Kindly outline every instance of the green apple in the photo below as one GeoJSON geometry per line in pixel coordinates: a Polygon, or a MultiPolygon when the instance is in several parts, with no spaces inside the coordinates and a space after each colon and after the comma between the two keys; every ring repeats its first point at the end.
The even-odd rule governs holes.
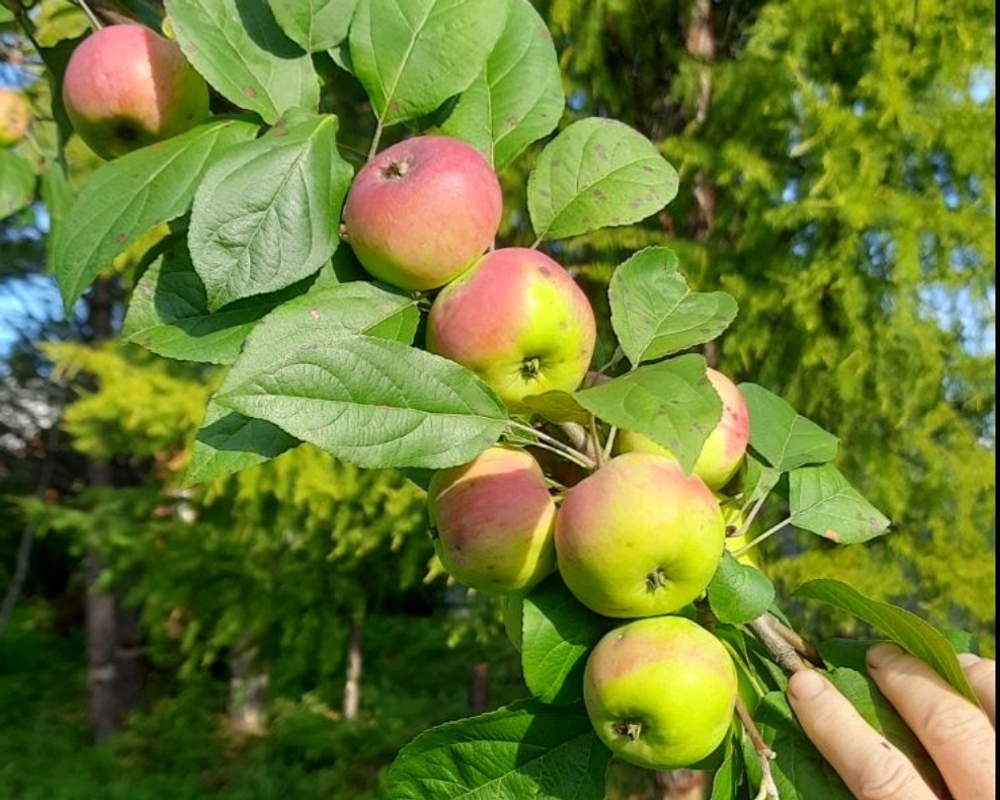
{"type": "Polygon", "coordinates": [[[0,147],[7,147],[18,143],[26,136],[31,117],[30,108],[22,95],[14,90],[0,87],[0,147]]]}
{"type": "MultiPolygon", "coordinates": [[[[727,484],[742,464],[749,440],[749,414],[746,402],[736,384],[721,372],[708,367],[706,375],[722,401],[722,417],[707,438],[694,466],[694,473],[703,479],[711,489],[718,490],[727,484]]],[[[669,454],[669,450],[659,445],[644,435],[631,431],[620,431],[616,442],[618,452],[638,451],[669,454]]]]}
{"type": "Polygon", "coordinates": [[[584,672],[584,699],[589,718],[599,738],[621,759],[652,770],[668,770],[691,766],[712,753],[723,741],[732,724],[738,689],[737,670],[726,649],[715,636],[685,617],[663,616],[633,621],[606,633],[589,655],[584,672]]]}
{"type": "Polygon", "coordinates": [[[566,492],[556,520],[555,537],[558,567],[567,587],[584,605],[605,616],[620,618],[645,617],[675,612],[698,597],[706,589],[723,555],[726,525],[717,499],[698,476],[686,476],[676,460],[669,456],[634,452],[619,455],[566,492]]]}
{"type": "Polygon", "coordinates": [[[435,472],[428,487],[428,508],[435,535],[435,549],[444,567],[458,581],[483,592],[497,594],[525,592],[551,573],[555,565],[553,534],[556,507],[541,469],[536,460],[525,450],[494,445],[468,464],[435,472]]]}
{"type": "MultiPolygon", "coordinates": [[[[733,554],[748,543],[752,538],[750,531],[738,533],[743,526],[745,519],[740,501],[728,498],[719,498],[726,526],[726,549],[733,554]]],[[[737,557],[737,562],[760,569],[756,548],[737,557]]]]}
{"type": "Polygon", "coordinates": [[[594,312],[586,295],[564,268],[548,256],[533,249],[513,247],[491,251],[440,291],[428,315],[427,349],[470,368],[497,392],[512,411],[525,412],[524,397],[552,390],[575,391],[589,367],[595,344],[596,330],[594,312]]]}
{"type": "Polygon", "coordinates": [[[75,131],[92,150],[103,158],[110,159],[150,144],[170,138],[186,131],[205,120],[209,114],[209,94],[207,84],[185,58],[178,44],[139,24],[118,24],[104,27],[90,35],[73,51],[66,68],[62,92],[66,110],[75,131]]]}
{"type": "Polygon", "coordinates": [[[429,290],[443,286],[464,270],[492,244],[502,217],[502,191],[494,170],[478,150],[466,143],[446,136],[417,136],[402,141],[379,153],[359,170],[348,192],[343,209],[341,235],[370,274],[387,283],[407,290],[429,290]]]}

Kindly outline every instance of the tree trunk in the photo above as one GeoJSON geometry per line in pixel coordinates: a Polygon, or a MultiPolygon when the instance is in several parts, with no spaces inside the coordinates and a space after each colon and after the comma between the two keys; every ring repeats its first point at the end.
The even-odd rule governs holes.
{"type": "Polygon", "coordinates": [[[478,663],[473,667],[470,679],[469,690],[469,707],[472,712],[478,714],[487,711],[489,707],[489,679],[490,669],[488,663],[478,663]]]}
{"type": "Polygon", "coordinates": [[[362,646],[363,612],[358,611],[353,618],[350,634],[347,660],[346,679],[344,691],[342,712],[344,720],[351,721],[357,720],[359,713],[361,689],[360,683],[362,674],[362,646]]]}
{"type": "Polygon", "coordinates": [[[259,649],[248,637],[239,643],[231,665],[230,692],[228,711],[229,718],[234,727],[243,733],[259,735],[266,731],[266,715],[269,686],[269,674],[260,668],[258,663],[259,649]]]}

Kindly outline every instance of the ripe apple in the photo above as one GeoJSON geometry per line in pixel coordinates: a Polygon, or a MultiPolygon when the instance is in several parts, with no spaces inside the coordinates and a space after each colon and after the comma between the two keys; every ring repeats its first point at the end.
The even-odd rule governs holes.
{"type": "Polygon", "coordinates": [[[621,759],[655,771],[689,767],[712,753],[722,743],[732,723],[738,688],[737,670],[731,658],[719,639],[692,621],[679,616],[661,616],[630,622],[605,634],[589,655],[584,674],[584,698],[588,715],[599,738],[621,759]]]}
{"type": "MultiPolygon", "coordinates": [[[[706,375],[722,401],[722,415],[719,422],[706,439],[693,470],[713,490],[722,489],[735,474],[742,463],[749,439],[749,414],[746,402],[736,384],[721,372],[708,367],[706,375]]],[[[659,445],[644,435],[631,431],[620,431],[617,440],[618,452],[636,451],[669,454],[669,450],[659,445]]]]}
{"type": "Polygon", "coordinates": [[[0,88],[0,147],[11,146],[21,141],[26,135],[29,125],[31,116],[29,106],[21,94],[10,89],[0,88]]]}
{"type": "Polygon", "coordinates": [[[567,491],[556,519],[555,538],[558,566],[566,585],[582,604],[605,616],[618,618],[645,617],[675,612],[698,597],[706,589],[724,553],[725,525],[719,502],[700,478],[685,475],[675,458],[656,454],[633,452],[620,455],[567,491]]]}
{"type": "Polygon", "coordinates": [[[407,290],[428,290],[444,286],[466,268],[491,245],[501,221],[503,196],[496,174],[480,152],[470,145],[447,136],[419,136],[401,141],[378,154],[359,170],[346,196],[341,233],[367,271],[382,281],[407,290]]]}
{"type": "Polygon", "coordinates": [[[553,530],[556,508],[540,466],[525,450],[498,445],[488,449],[469,464],[439,471],[432,477],[428,489],[428,504],[431,521],[436,530],[435,548],[443,565],[454,578],[472,588],[493,594],[527,591],[553,571],[555,564],[553,530]]]}
{"type": "MultiPolygon", "coordinates": [[[[743,527],[745,518],[739,501],[728,498],[719,498],[726,526],[726,536],[725,545],[727,550],[732,553],[737,551],[747,544],[753,537],[749,530],[741,534],[737,532],[743,527]]],[[[756,548],[737,557],[737,562],[760,569],[756,548]]]]}
{"type": "Polygon", "coordinates": [[[111,159],[147,145],[181,134],[206,119],[209,113],[209,96],[207,84],[184,57],[178,44],[139,24],[119,24],[105,27],[88,36],[73,52],[66,67],[62,95],[67,112],[75,131],[92,150],[103,158],[111,159]]]}
{"type": "Polygon", "coordinates": [[[524,411],[523,398],[550,390],[575,391],[585,374],[594,350],[596,331],[594,314],[588,298],[566,270],[548,256],[533,249],[513,247],[487,253],[437,295],[428,315],[427,349],[470,368],[497,392],[512,411],[524,411]]]}

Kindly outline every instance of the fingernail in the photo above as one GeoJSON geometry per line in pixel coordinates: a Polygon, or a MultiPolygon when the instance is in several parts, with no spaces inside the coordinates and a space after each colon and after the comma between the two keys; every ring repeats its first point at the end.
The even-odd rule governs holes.
{"type": "Polygon", "coordinates": [[[867,653],[867,663],[869,667],[876,669],[886,666],[900,656],[904,654],[904,650],[893,644],[886,643],[873,646],[867,653]]]}
{"type": "Polygon", "coordinates": [[[819,674],[811,669],[802,669],[792,675],[789,681],[788,691],[794,700],[807,701],[819,695],[825,689],[825,682],[819,674]]]}
{"type": "Polygon", "coordinates": [[[963,668],[971,666],[981,661],[981,657],[971,653],[961,653],[957,655],[958,661],[963,668]]]}

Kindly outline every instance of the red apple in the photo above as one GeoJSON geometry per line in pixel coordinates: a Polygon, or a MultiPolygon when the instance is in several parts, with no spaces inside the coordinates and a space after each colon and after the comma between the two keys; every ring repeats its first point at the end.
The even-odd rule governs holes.
{"type": "Polygon", "coordinates": [[[460,363],[475,372],[498,393],[512,411],[524,411],[524,397],[552,390],[575,391],[585,375],[594,350],[596,331],[594,314],[588,298],[565,269],[543,253],[528,248],[505,248],[488,253],[439,293],[428,316],[427,349],[460,363]]]}
{"type": "Polygon", "coordinates": [[[21,141],[26,135],[29,125],[31,116],[29,106],[21,94],[10,89],[0,88],[0,147],[11,146],[21,141]]]}
{"type": "Polygon", "coordinates": [[[558,566],[565,583],[580,602],[602,615],[617,618],[643,617],[673,613],[694,600],[706,589],[724,553],[725,523],[718,499],[698,476],[686,476],[676,460],[668,456],[635,452],[622,454],[567,491],[557,516],[555,535],[558,566]]]}
{"type": "Polygon", "coordinates": [[[442,563],[452,577],[472,588],[495,594],[527,591],[553,571],[555,564],[553,531],[556,509],[540,466],[526,450],[494,445],[470,463],[435,473],[428,487],[428,504],[431,521],[436,531],[435,548],[442,563]]]}
{"type": "Polygon", "coordinates": [[[368,273],[385,282],[407,290],[429,290],[445,285],[465,269],[492,244],[502,217],[502,192],[495,172],[476,148],[447,136],[421,136],[404,140],[379,153],[359,170],[348,192],[343,211],[342,235],[368,273]]]}
{"type": "MultiPolygon", "coordinates": [[[[704,443],[693,470],[712,490],[718,490],[727,484],[742,464],[749,440],[750,428],[748,406],[737,385],[721,372],[708,367],[706,375],[722,401],[722,417],[704,443]]],[[[644,435],[631,431],[620,431],[617,441],[617,450],[622,453],[632,451],[670,454],[669,450],[659,445],[644,435]]]]}
{"type": "Polygon", "coordinates": [[[209,113],[209,96],[207,84],[184,57],[178,44],[139,24],[120,24],[102,28],[86,38],[74,51],[67,65],[63,86],[63,100],[75,131],[94,152],[104,158],[114,158],[136,149],[181,134],[206,119],[209,113]]]}

